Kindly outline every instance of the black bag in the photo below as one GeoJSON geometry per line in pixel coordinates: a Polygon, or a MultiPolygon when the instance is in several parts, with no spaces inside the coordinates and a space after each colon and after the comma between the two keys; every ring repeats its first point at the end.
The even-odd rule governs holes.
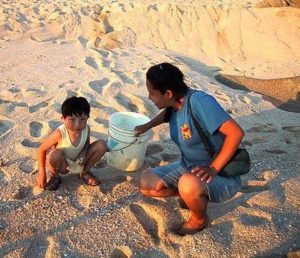
{"type": "MultiPolygon", "coordinates": [[[[250,155],[242,143],[243,148],[238,148],[233,156],[218,174],[219,175],[225,177],[232,177],[240,175],[243,175],[249,172],[251,167],[251,164],[250,155]]],[[[207,139],[200,125],[196,119],[192,111],[190,101],[191,94],[188,99],[188,109],[191,115],[194,124],[204,145],[206,150],[212,159],[218,155],[218,153],[213,153],[209,146],[207,139]]]]}

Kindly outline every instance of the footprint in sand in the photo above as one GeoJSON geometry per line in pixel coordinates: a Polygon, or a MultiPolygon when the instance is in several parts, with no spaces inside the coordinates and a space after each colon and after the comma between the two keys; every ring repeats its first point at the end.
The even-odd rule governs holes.
{"type": "Polygon", "coordinates": [[[269,186],[267,181],[263,180],[264,181],[252,181],[248,180],[250,181],[245,182],[242,186],[240,190],[240,192],[246,193],[259,192],[265,191],[269,190],[269,186]]]}
{"type": "Polygon", "coordinates": [[[75,83],[74,82],[73,80],[69,80],[68,82],[63,83],[59,85],[59,88],[64,88],[75,83]]]}
{"type": "Polygon", "coordinates": [[[36,142],[34,142],[28,139],[24,139],[19,143],[17,143],[16,148],[17,152],[25,156],[29,156],[33,157],[36,156],[37,148],[39,147],[40,143],[36,142]]]}
{"type": "Polygon", "coordinates": [[[2,116],[0,116],[0,138],[7,134],[11,131],[14,126],[14,122],[6,117],[2,116]]]}
{"type": "Polygon", "coordinates": [[[134,84],[135,82],[134,80],[129,77],[124,73],[114,70],[114,71],[121,80],[123,83],[130,84],[134,84]]]}
{"type": "Polygon", "coordinates": [[[30,197],[31,193],[31,188],[29,187],[22,187],[18,188],[12,195],[12,198],[16,200],[20,200],[24,199],[28,197],[30,197]]]}
{"type": "Polygon", "coordinates": [[[105,78],[101,80],[91,81],[89,83],[89,87],[95,91],[97,93],[101,94],[103,90],[104,87],[110,82],[109,79],[105,78]]]}
{"type": "Polygon", "coordinates": [[[29,124],[30,131],[30,135],[35,138],[37,138],[44,137],[50,133],[51,129],[48,123],[43,121],[42,122],[34,121],[29,124]]]}
{"type": "Polygon", "coordinates": [[[106,128],[108,128],[108,120],[103,119],[98,117],[99,118],[94,119],[95,122],[101,125],[102,125],[106,128]]]}
{"type": "Polygon", "coordinates": [[[0,219],[0,230],[2,230],[8,227],[9,226],[4,220],[0,219]]]}
{"type": "Polygon", "coordinates": [[[48,121],[49,128],[53,131],[54,130],[62,124],[62,122],[58,120],[50,120],[52,121],[48,121]]]}
{"type": "Polygon", "coordinates": [[[128,97],[121,93],[119,93],[113,98],[115,98],[117,102],[127,110],[131,111],[132,112],[137,112],[139,111],[137,105],[131,101],[132,100],[128,98],[128,97]]]}
{"type": "Polygon", "coordinates": [[[32,122],[31,121],[29,125],[30,129],[30,135],[33,137],[37,138],[41,136],[41,131],[43,127],[42,123],[35,121],[32,122]]]}
{"type": "Polygon", "coordinates": [[[27,174],[31,173],[35,171],[35,161],[34,163],[33,159],[28,159],[21,161],[18,167],[19,167],[20,171],[21,171],[27,174]]]}
{"type": "Polygon", "coordinates": [[[139,205],[135,204],[131,204],[130,206],[130,210],[132,211],[134,215],[137,219],[146,232],[149,234],[156,245],[160,244],[160,239],[158,235],[158,228],[157,221],[152,218],[148,216],[147,212],[139,205]]]}
{"type": "Polygon", "coordinates": [[[7,90],[10,91],[12,93],[17,93],[22,92],[20,91],[22,90],[17,87],[13,87],[7,90]]]}
{"type": "Polygon", "coordinates": [[[229,96],[225,93],[217,90],[216,92],[215,90],[215,95],[217,99],[218,100],[222,102],[227,103],[231,105],[232,103],[232,102],[229,96]]]}
{"type": "Polygon", "coordinates": [[[85,63],[95,69],[99,69],[99,66],[95,58],[91,57],[86,57],[85,62],[85,63]]]}
{"type": "Polygon", "coordinates": [[[240,218],[240,222],[243,224],[247,226],[259,226],[268,224],[270,221],[271,220],[263,216],[252,215],[246,214],[242,214],[240,218]]]}
{"type": "Polygon", "coordinates": [[[47,101],[43,101],[35,105],[29,107],[29,113],[33,113],[39,111],[40,109],[48,106],[48,102],[47,101]]]}
{"type": "Polygon", "coordinates": [[[267,124],[265,125],[260,125],[253,127],[250,128],[246,130],[247,132],[252,133],[273,133],[278,131],[275,127],[274,129],[271,125],[267,125],[267,124]]]}
{"type": "Polygon", "coordinates": [[[288,132],[294,133],[297,138],[300,137],[300,126],[284,126],[281,128],[285,131],[289,131],[288,132]]]}
{"type": "Polygon", "coordinates": [[[269,149],[271,150],[267,149],[263,149],[263,151],[268,153],[275,154],[284,154],[289,152],[283,150],[277,149],[272,149],[274,150],[269,149]]]}

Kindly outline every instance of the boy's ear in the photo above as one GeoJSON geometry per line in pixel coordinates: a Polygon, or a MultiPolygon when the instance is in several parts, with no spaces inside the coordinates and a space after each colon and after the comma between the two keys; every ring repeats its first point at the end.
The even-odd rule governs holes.
{"type": "Polygon", "coordinates": [[[166,90],[165,94],[170,100],[173,96],[173,92],[170,90],[166,90]]]}

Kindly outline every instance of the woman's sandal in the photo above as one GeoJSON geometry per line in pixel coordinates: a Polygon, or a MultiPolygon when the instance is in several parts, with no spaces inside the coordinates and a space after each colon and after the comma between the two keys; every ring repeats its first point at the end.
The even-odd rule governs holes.
{"type": "Polygon", "coordinates": [[[80,179],[86,184],[90,186],[96,186],[100,185],[100,181],[95,178],[90,172],[86,172],[85,174],[80,176],[80,179]]]}

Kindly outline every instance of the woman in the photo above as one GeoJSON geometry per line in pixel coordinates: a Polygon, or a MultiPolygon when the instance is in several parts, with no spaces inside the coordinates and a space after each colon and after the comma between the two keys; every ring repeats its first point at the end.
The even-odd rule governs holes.
{"type": "Polygon", "coordinates": [[[146,75],[146,84],[150,100],[162,111],[148,123],[135,127],[137,136],[152,128],[165,122],[169,122],[171,138],[179,148],[181,153],[181,160],[167,165],[154,168],[143,172],[140,179],[140,190],[145,196],[162,197],[174,196],[179,194],[192,214],[189,220],[175,229],[175,233],[182,235],[193,234],[205,228],[208,224],[207,207],[208,201],[215,202],[222,202],[234,196],[240,188],[241,182],[240,177],[222,177],[218,174],[234,154],[244,136],[244,132],[241,128],[223,109],[213,97],[201,91],[196,91],[185,85],[183,73],[176,67],[168,63],[161,63],[150,68],[146,75]],[[209,145],[218,155],[212,160],[206,150],[194,124],[188,108],[188,102],[189,96],[192,110],[209,140],[209,145]]]}

